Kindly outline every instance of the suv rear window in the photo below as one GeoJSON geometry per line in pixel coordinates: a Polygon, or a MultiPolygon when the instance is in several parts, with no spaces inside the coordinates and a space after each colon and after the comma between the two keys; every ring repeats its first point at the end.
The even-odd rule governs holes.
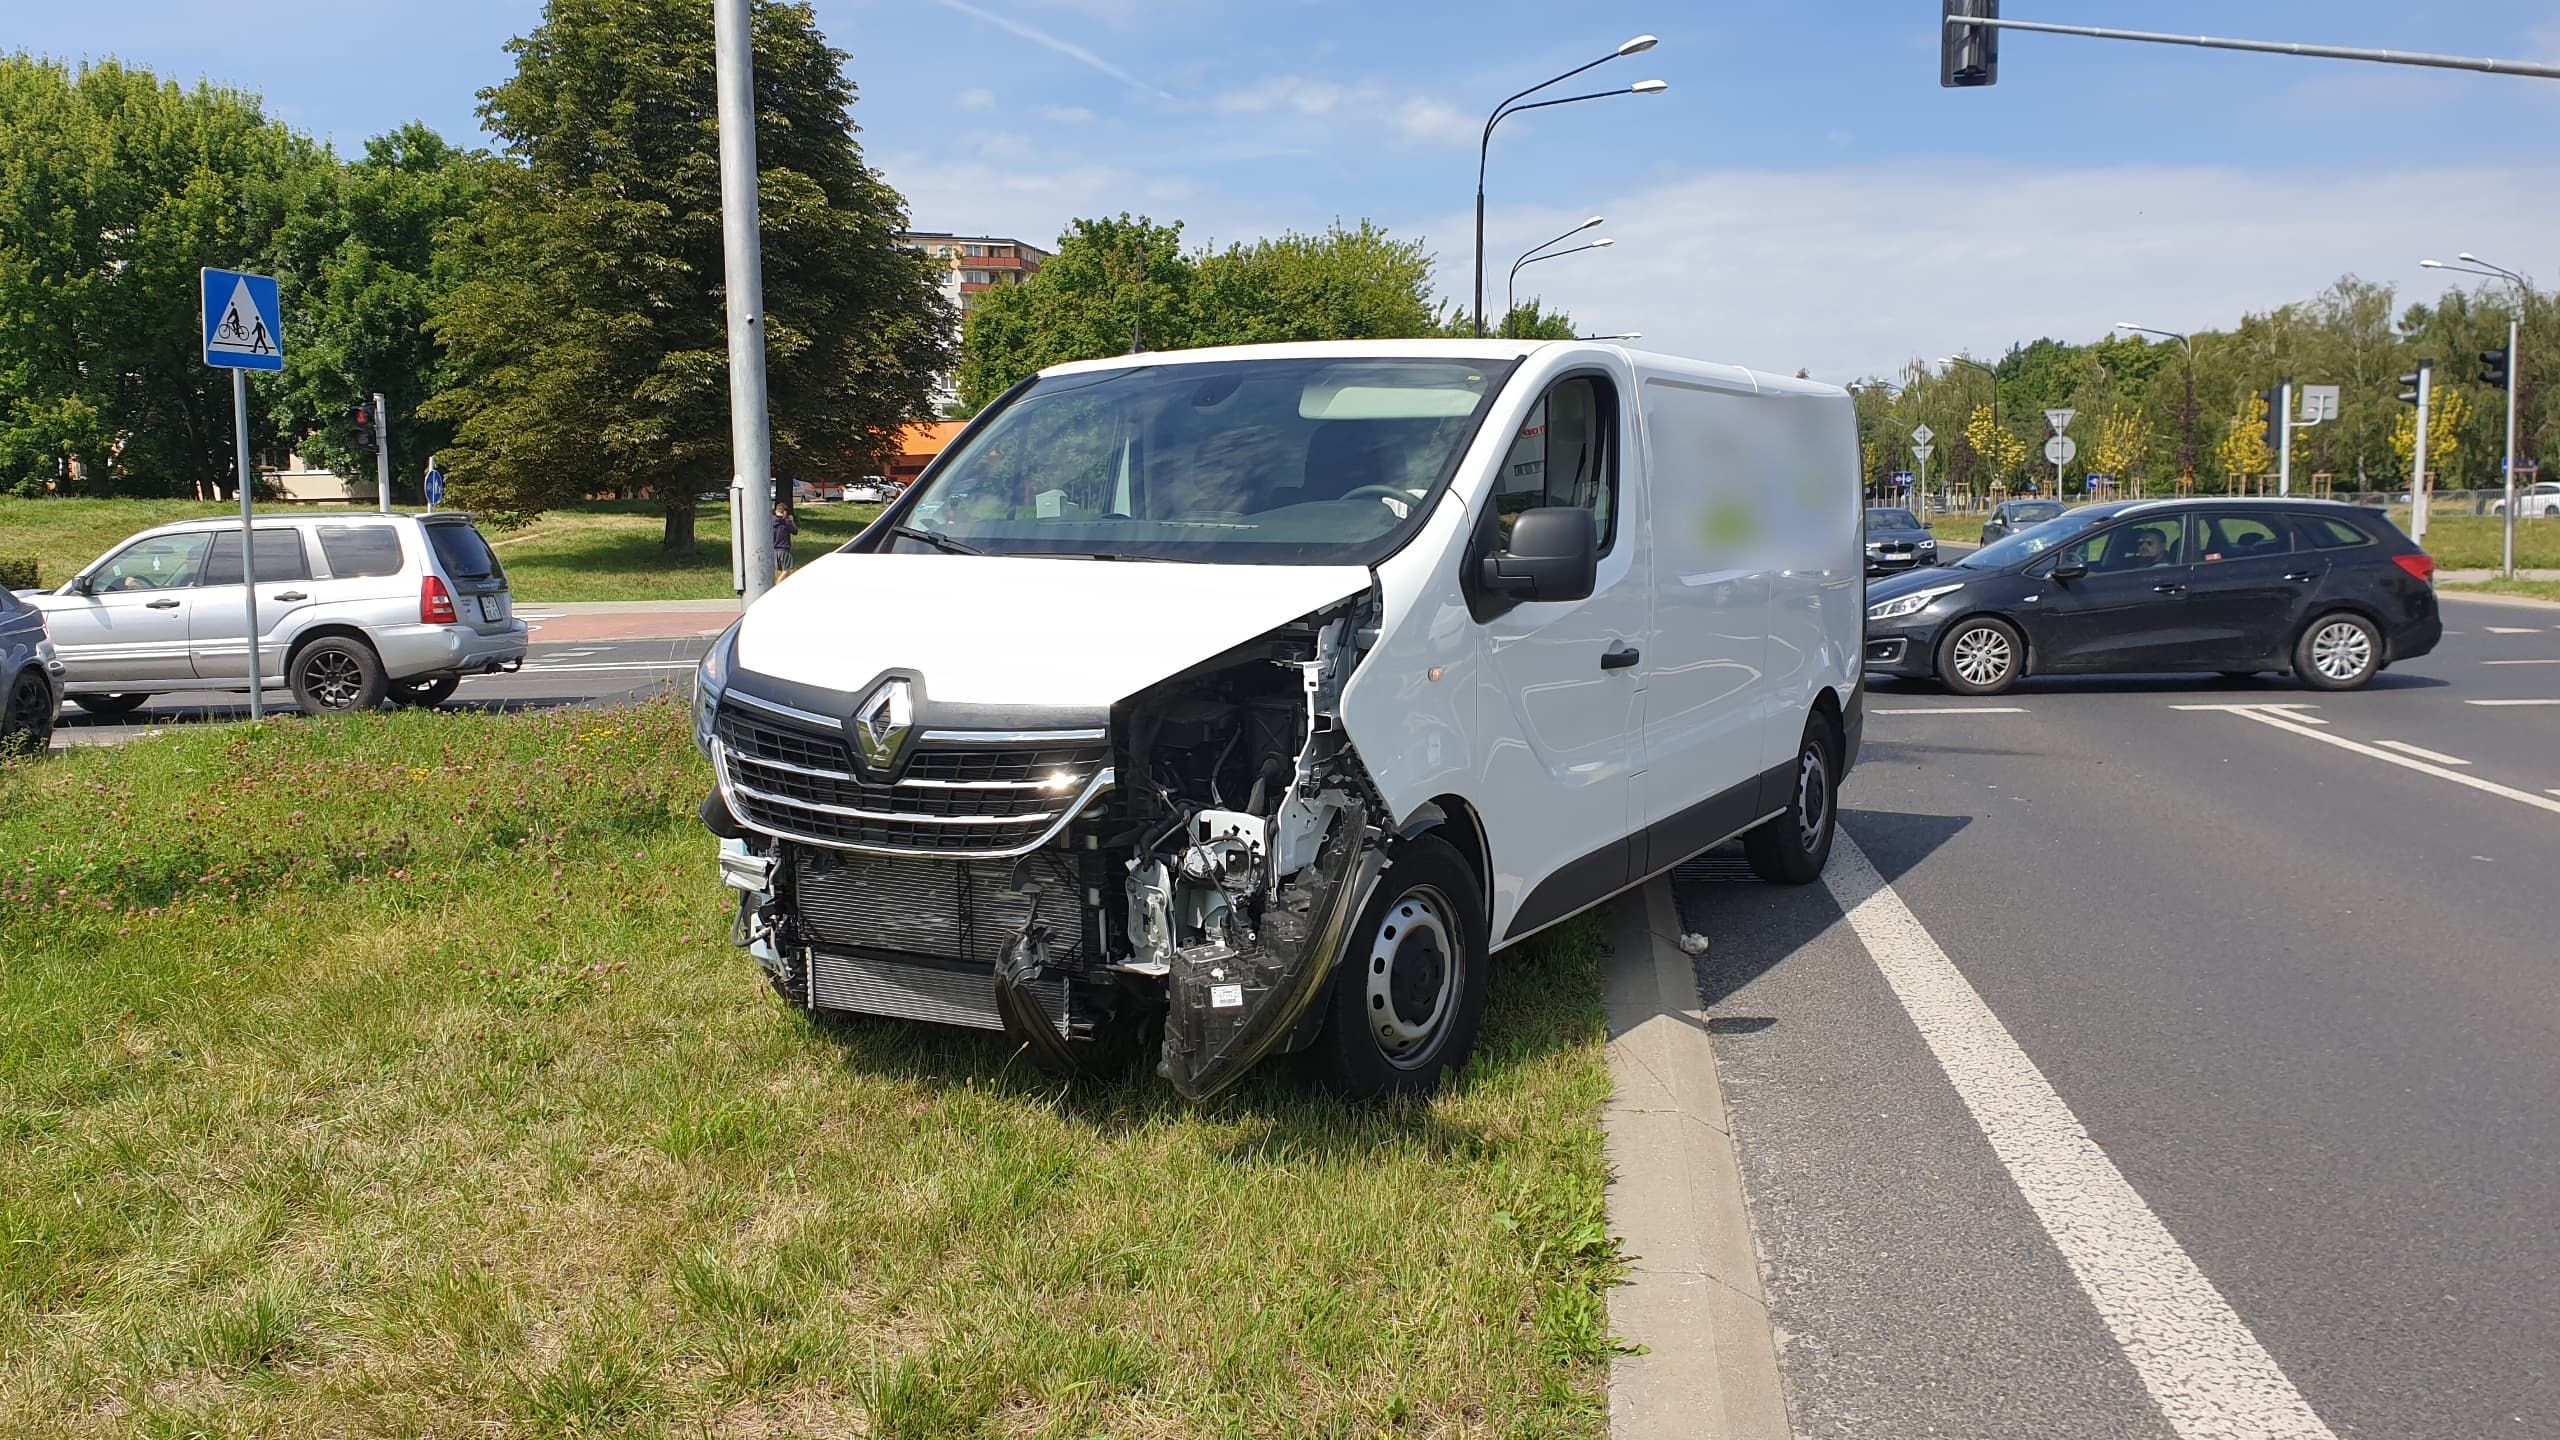
{"type": "Polygon", "coordinates": [[[493,552],[476,529],[467,523],[448,522],[427,525],[425,529],[439,562],[448,575],[457,580],[481,580],[494,577],[503,578],[503,571],[493,552]]]}
{"type": "Polygon", "coordinates": [[[334,578],[361,578],[397,575],[404,565],[398,532],[390,525],[322,525],[315,529],[326,563],[334,578]]]}
{"type": "Polygon", "coordinates": [[[2325,516],[2297,516],[2296,520],[2302,544],[2307,548],[2316,549],[2343,548],[2371,543],[2372,537],[2343,520],[2325,516]]]}

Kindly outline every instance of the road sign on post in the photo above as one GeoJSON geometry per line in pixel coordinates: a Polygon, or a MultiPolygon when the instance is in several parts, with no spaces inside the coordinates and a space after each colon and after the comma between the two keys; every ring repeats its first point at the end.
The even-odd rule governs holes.
{"type": "Polygon", "coordinates": [[[445,475],[431,457],[425,473],[423,488],[427,508],[431,513],[435,506],[442,503],[445,495],[445,475]]]}
{"type": "Polygon", "coordinates": [[[2076,416],[2076,408],[2054,408],[2045,410],[2044,414],[2054,432],[2058,435],[2066,430],[2076,416]]]}
{"type": "Polygon", "coordinates": [[[256,587],[256,549],[252,540],[254,477],[249,447],[246,374],[249,370],[280,372],[285,364],[278,283],[274,277],[206,268],[200,270],[201,348],[207,365],[232,371],[245,618],[251,720],[263,720],[262,679],[256,587]]]}

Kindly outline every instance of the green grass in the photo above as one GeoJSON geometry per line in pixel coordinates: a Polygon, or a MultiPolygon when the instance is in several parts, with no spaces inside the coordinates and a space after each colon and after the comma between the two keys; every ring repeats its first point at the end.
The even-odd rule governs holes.
{"type": "Polygon", "coordinates": [[[749,1436],[1601,1435],[1611,1243],[1595,1114],[1607,1088],[1593,927],[1503,961],[1485,1043],[1463,1083],[1431,1104],[1343,1110],[1276,1072],[1194,1107],[1145,1075],[1063,1082],[1038,1075],[995,1040],[885,1023],[816,1023],[780,1004],[726,937],[730,912],[692,808],[705,783],[677,705],[509,717],[433,712],[212,727],[0,770],[0,1436],[322,1435],[749,1436]]]}
{"type": "MultiPolygon", "coordinates": [[[[516,531],[489,530],[519,599],[528,602],[726,598],[731,595],[726,506],[708,505],[697,515],[697,547],[687,555],[662,550],[663,516],[649,505],[600,503],[547,514],[516,531]]],[[[0,557],[34,556],[44,585],[57,585],[136,531],[177,520],[237,516],[236,506],[179,501],[68,499],[0,499],[0,557]]],[[[849,539],[877,514],[876,505],[823,504],[801,507],[795,553],[804,562],[849,539]]],[[[363,507],[277,507],[269,513],[297,513],[314,509],[363,514],[363,507]]]]}
{"type": "MultiPolygon", "coordinates": [[[[2492,516],[2448,515],[2440,512],[2431,515],[2421,547],[2444,569],[2496,568],[2501,564],[2504,517],[2492,516]]],[[[2525,568],[2560,567],[2560,524],[2545,519],[2519,517],[2516,524],[2516,564],[2525,568]]],[[[2413,519],[2408,507],[2393,507],[2389,515],[2405,534],[2413,519]]]]}
{"type": "Polygon", "coordinates": [[[2458,592],[2469,591],[2518,596],[2556,602],[2560,602],[2560,581],[2519,579],[2514,581],[2495,579],[2486,581],[2452,583],[2441,586],[2444,590],[2458,592]]]}

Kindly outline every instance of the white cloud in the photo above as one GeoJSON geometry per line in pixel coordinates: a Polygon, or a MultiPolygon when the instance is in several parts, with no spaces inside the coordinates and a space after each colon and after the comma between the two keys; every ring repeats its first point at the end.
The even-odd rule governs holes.
{"type": "Polygon", "coordinates": [[[1304,115],[1317,116],[1328,114],[1347,101],[1374,101],[1378,90],[1376,82],[1366,82],[1356,87],[1294,75],[1273,76],[1241,89],[1225,91],[1215,98],[1216,109],[1226,113],[1257,114],[1285,108],[1304,115]]]}
{"type": "Polygon", "coordinates": [[[985,111],[994,109],[998,100],[992,91],[984,88],[974,88],[962,91],[955,101],[960,109],[971,111],[985,111]]]}
{"type": "Polygon", "coordinates": [[[1082,124],[1094,119],[1094,112],[1083,106],[1051,106],[1042,106],[1038,112],[1044,120],[1054,124],[1082,124]]]}
{"type": "MultiPolygon", "coordinates": [[[[2484,167],[2309,179],[2197,166],[2050,171],[1949,164],[1929,167],[1709,172],[1613,196],[1592,207],[1609,215],[1615,248],[1537,268],[1536,290],[1588,328],[1641,330],[1659,348],[1840,381],[1963,349],[1986,356],[2040,336],[2089,341],[2123,318],[2175,329],[2229,326],[2244,313],[2312,297],[2345,272],[2400,286],[2411,299],[2435,295],[2443,284],[2415,262],[2446,249],[2526,255],[2560,223],[2560,171],[2484,167]],[[2427,198],[2489,193],[2508,197],[2494,209],[2468,208],[2458,220],[2427,198]]],[[[1488,310],[1501,303],[1503,274],[1514,256],[1587,212],[1498,204],[1488,236],[1488,310]]],[[[1468,217],[1433,220],[1443,292],[1463,295],[1469,284],[1468,217]]]]}
{"type": "Polygon", "coordinates": [[[1481,121],[1467,116],[1445,102],[1419,96],[1406,99],[1393,116],[1397,130],[1408,140],[1436,144],[1467,144],[1475,142],[1480,136],[1481,121]]]}

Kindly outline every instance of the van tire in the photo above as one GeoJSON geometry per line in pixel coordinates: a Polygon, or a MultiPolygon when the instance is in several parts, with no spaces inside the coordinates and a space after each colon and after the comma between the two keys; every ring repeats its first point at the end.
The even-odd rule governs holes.
{"type": "Polygon", "coordinates": [[[1994,695],[2009,689],[2024,671],[2025,644],[2018,630],[2004,621],[1988,616],[1973,616],[1952,625],[1938,648],[1937,671],[1942,684],[1952,692],[1965,695],[1994,695]]]}
{"type": "Polygon", "coordinates": [[[1745,858],[1754,875],[1764,882],[1794,885],[1810,884],[1822,875],[1837,832],[1837,798],[1841,742],[1827,717],[1818,712],[1808,718],[1792,773],[1785,810],[1743,836],[1745,858]]]}
{"type": "Polygon", "coordinates": [[[152,697],[147,693],[133,692],[71,694],[67,698],[88,713],[103,717],[110,717],[130,713],[145,704],[152,697]]]}
{"type": "Polygon", "coordinates": [[[368,645],[353,638],[331,635],[312,641],[295,654],[286,677],[297,704],[308,715],[370,712],[384,704],[387,686],[380,661],[368,645]]]}
{"type": "Polygon", "coordinates": [[[1395,1096],[1427,1096],[1439,1088],[1445,1076],[1465,1066],[1478,1037],[1490,972],[1478,878],[1455,848],[1433,833],[1403,842],[1352,929],[1331,983],[1325,1024],[1305,1059],[1318,1085],[1346,1100],[1366,1101],[1395,1096]]]}
{"type": "Polygon", "coordinates": [[[457,691],[460,677],[452,675],[442,675],[419,680],[396,683],[389,687],[390,698],[401,706],[432,708],[441,704],[457,691]]]}

